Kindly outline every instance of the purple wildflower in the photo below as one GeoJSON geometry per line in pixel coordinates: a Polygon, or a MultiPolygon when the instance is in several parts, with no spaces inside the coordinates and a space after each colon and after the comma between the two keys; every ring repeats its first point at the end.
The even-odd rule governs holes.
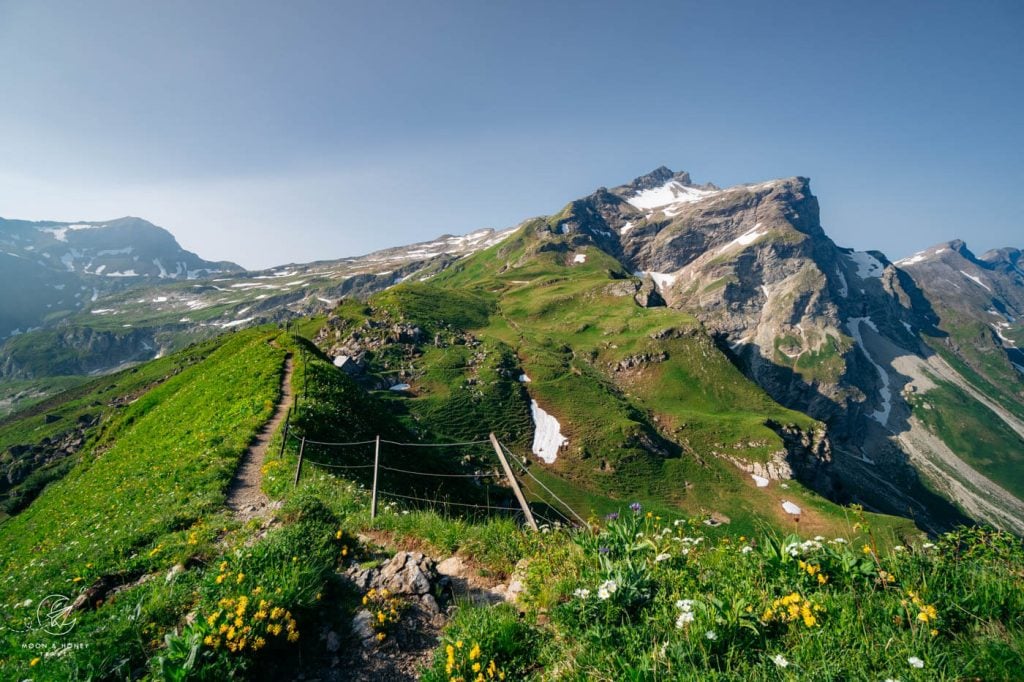
{"type": "Polygon", "coordinates": [[[598,548],[598,550],[600,554],[604,555],[608,554],[611,550],[607,547],[603,546],[598,548]]]}
{"type": "Polygon", "coordinates": [[[641,505],[639,502],[635,502],[630,505],[630,509],[636,513],[639,513],[641,510],[641,505]]]}
{"type": "Polygon", "coordinates": [[[619,513],[617,512],[612,512],[608,514],[607,514],[605,518],[609,521],[613,521],[618,519],[619,517],[619,513]]]}

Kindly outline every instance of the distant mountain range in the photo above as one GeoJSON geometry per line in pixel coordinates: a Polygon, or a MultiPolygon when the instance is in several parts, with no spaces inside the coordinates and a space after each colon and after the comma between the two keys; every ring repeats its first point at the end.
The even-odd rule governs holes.
{"type": "Polygon", "coordinates": [[[205,279],[220,274],[241,272],[242,268],[234,263],[206,261],[183,249],[169,232],[139,218],[127,217],[104,222],[35,222],[0,219],[0,284],[6,294],[0,302],[0,339],[46,325],[89,307],[102,296],[129,288],[165,280],[205,279]]]}
{"type": "MultiPolygon", "coordinates": [[[[925,527],[941,527],[958,513],[1024,534],[1024,323],[1024,266],[1019,249],[1004,248],[975,257],[960,240],[939,245],[892,264],[880,251],[861,252],[836,245],[824,232],[808,179],[797,177],[725,188],[692,182],[690,175],[660,168],[629,183],[576,199],[552,216],[531,219],[508,231],[483,230],[355,257],[248,272],[230,263],[209,263],[180,248],[169,233],[139,219],[77,224],[0,221],[0,281],[17,293],[0,306],[0,375],[9,383],[104,371],[169,352],[194,340],[244,326],[333,312],[343,299],[364,299],[399,284],[436,283],[447,291],[498,292],[498,308],[521,338],[520,358],[529,355],[529,336],[556,333],[541,323],[556,309],[565,325],[625,295],[635,306],[697,325],[683,334],[710,340],[707,347],[653,330],[613,332],[582,320],[561,343],[571,361],[551,359],[544,372],[567,372],[583,357],[615,359],[595,374],[625,401],[674,353],[696,353],[678,372],[701,372],[693,363],[734,367],[775,402],[763,414],[786,408],[824,425],[788,427],[781,416],[763,418],[785,446],[763,461],[738,454],[759,441],[758,431],[734,426],[717,397],[700,413],[701,396],[713,393],[717,382],[737,382],[723,369],[693,388],[694,414],[666,430],[654,396],[623,447],[648,452],[688,451],[688,428],[716,455],[763,479],[794,476],[827,496],[913,517],[925,527]],[[512,289],[548,294],[561,281],[565,291],[546,308],[531,308],[512,289]],[[645,348],[622,356],[618,349],[633,345],[645,348]]],[[[319,341],[331,353],[354,358],[375,348],[416,336],[389,316],[376,313],[358,335],[341,323],[319,341]],[[376,330],[391,330],[370,346],[376,330]]],[[[557,464],[568,477],[594,477],[588,466],[624,467],[585,448],[557,464]]],[[[573,433],[575,416],[555,400],[548,408],[573,433]]],[[[738,407],[757,415],[756,399],[738,407]]],[[[417,358],[426,351],[416,346],[404,357],[417,358]]]]}

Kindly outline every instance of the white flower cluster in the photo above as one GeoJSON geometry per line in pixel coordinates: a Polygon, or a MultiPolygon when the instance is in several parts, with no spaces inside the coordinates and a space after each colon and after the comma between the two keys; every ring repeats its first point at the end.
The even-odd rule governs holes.
{"type": "Polygon", "coordinates": [[[693,610],[694,600],[688,599],[680,599],[675,602],[675,605],[680,611],[675,624],[676,628],[681,629],[694,621],[695,617],[693,610]]]}
{"type": "Polygon", "coordinates": [[[607,580],[600,585],[598,589],[598,597],[603,600],[609,599],[611,595],[617,592],[618,586],[615,580],[607,580]]]}
{"type": "Polygon", "coordinates": [[[787,544],[783,551],[794,557],[813,551],[822,549],[823,544],[817,539],[802,541],[801,543],[794,542],[787,544]]]}

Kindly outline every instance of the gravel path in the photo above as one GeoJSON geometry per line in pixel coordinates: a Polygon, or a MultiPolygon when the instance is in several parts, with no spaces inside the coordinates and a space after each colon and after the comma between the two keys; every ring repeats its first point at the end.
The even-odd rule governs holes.
{"type": "Polygon", "coordinates": [[[271,438],[285,420],[292,399],[291,382],[293,367],[292,356],[288,355],[285,360],[285,369],[281,387],[281,398],[272,417],[264,426],[246,452],[229,488],[227,506],[234,514],[237,519],[243,522],[256,517],[263,517],[270,513],[270,501],[261,489],[262,468],[271,438]]]}

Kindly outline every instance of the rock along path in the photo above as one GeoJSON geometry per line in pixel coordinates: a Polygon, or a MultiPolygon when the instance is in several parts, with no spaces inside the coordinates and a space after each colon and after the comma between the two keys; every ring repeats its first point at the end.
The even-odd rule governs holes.
{"type": "Polygon", "coordinates": [[[228,492],[227,505],[237,519],[243,522],[253,518],[266,516],[271,510],[270,501],[261,489],[262,468],[271,438],[285,420],[292,399],[291,382],[293,371],[292,355],[285,357],[285,364],[281,387],[281,397],[272,417],[257,435],[255,440],[246,451],[232,481],[228,492]]]}

